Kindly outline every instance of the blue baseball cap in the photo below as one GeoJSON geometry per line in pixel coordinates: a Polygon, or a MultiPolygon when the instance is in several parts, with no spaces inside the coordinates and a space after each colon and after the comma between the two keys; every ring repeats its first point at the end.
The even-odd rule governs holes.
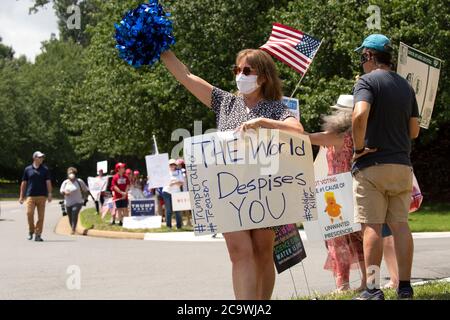
{"type": "Polygon", "coordinates": [[[379,34],[372,34],[365,38],[361,46],[355,49],[354,51],[360,52],[363,48],[367,48],[376,50],[382,52],[390,52],[392,49],[390,41],[385,35],[379,34]]]}

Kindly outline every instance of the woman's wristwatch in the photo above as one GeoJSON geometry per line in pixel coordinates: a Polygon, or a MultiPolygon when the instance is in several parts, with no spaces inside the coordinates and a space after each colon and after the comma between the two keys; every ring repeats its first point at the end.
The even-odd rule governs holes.
{"type": "Polygon", "coordinates": [[[364,152],[365,148],[365,146],[360,149],[354,149],[354,153],[356,154],[360,154],[364,152]]]}

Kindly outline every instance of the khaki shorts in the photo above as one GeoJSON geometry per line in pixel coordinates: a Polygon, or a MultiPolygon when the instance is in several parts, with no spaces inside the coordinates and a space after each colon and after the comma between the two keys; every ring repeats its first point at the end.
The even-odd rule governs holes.
{"type": "Polygon", "coordinates": [[[353,186],[355,210],[354,208],[355,223],[362,223],[379,224],[389,222],[408,222],[408,216],[411,200],[413,172],[411,166],[396,164],[381,164],[362,169],[355,172],[353,178],[353,186]]]}

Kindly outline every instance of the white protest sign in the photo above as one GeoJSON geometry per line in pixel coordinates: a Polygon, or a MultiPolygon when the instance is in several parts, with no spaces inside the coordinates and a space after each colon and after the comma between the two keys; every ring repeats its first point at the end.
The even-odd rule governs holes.
{"type": "Polygon", "coordinates": [[[164,152],[164,154],[149,155],[145,157],[148,177],[148,188],[157,188],[166,186],[170,184],[171,178],[171,174],[170,176],[168,161],[169,161],[168,154],[164,152]]]}
{"type": "Polygon", "coordinates": [[[312,153],[311,145],[308,137],[303,135],[292,135],[276,130],[261,129],[243,136],[236,136],[231,132],[217,132],[185,139],[184,146],[188,185],[193,215],[194,230],[196,235],[228,232],[261,228],[294,223],[301,221],[317,219],[312,153]]]}
{"type": "Polygon", "coordinates": [[[298,121],[300,118],[300,113],[299,104],[299,100],[295,98],[291,98],[283,96],[282,99],[282,101],[294,115],[297,119],[298,121]]]}
{"type": "Polygon", "coordinates": [[[108,161],[104,160],[106,161],[97,162],[97,174],[99,174],[99,171],[102,170],[104,174],[108,174],[108,161]]]}
{"type": "Polygon", "coordinates": [[[105,191],[107,185],[108,179],[107,175],[102,177],[88,177],[88,184],[89,190],[96,201],[99,199],[99,196],[102,191],[105,191]]]}
{"type": "Polygon", "coordinates": [[[440,72],[442,62],[441,60],[413,48],[401,42],[400,41],[397,73],[408,80],[415,92],[419,109],[420,121],[420,126],[423,128],[428,129],[430,122],[436,96],[437,92],[440,72]]]}
{"type": "Polygon", "coordinates": [[[304,223],[305,231],[309,240],[327,240],[355,232],[361,230],[361,225],[353,223],[354,219],[353,190],[351,173],[350,172],[319,178],[316,182],[316,196],[318,216],[318,221],[308,222],[304,223]]]}
{"type": "Polygon", "coordinates": [[[173,211],[178,211],[191,210],[191,205],[189,192],[177,192],[171,194],[172,198],[172,207],[173,211]]]}
{"type": "Polygon", "coordinates": [[[162,220],[162,216],[133,216],[131,217],[124,217],[123,220],[123,228],[130,229],[146,229],[161,228],[162,220]]]}

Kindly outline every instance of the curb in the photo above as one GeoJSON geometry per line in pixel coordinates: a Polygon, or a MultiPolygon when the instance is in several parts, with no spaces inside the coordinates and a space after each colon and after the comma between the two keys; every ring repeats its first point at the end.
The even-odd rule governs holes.
{"type": "MultiPolygon", "coordinates": [[[[129,239],[136,240],[159,241],[191,241],[193,240],[179,239],[179,236],[172,239],[170,233],[163,233],[163,235],[154,236],[150,236],[146,233],[140,233],[121,231],[113,231],[90,229],[83,228],[79,216],[76,230],[78,235],[114,239],[129,239]]],[[[450,232],[421,232],[421,233],[412,233],[414,239],[427,239],[450,238],[450,232]]],[[[70,235],[70,228],[68,225],[68,218],[65,217],[61,217],[56,226],[54,232],[61,235],[70,235]]],[[[308,241],[306,234],[303,230],[299,230],[302,240],[308,241]]],[[[194,241],[204,241],[199,238],[194,241]]],[[[220,238],[214,240],[212,241],[220,240],[220,238]]],[[[178,232],[173,234],[179,234],[178,232]]]]}
{"type": "Polygon", "coordinates": [[[425,285],[430,283],[441,282],[450,282],[450,277],[448,277],[446,278],[438,279],[434,280],[430,280],[415,282],[411,283],[411,286],[418,286],[425,285]]]}
{"type": "MultiPolygon", "coordinates": [[[[104,230],[88,229],[84,228],[81,224],[80,217],[79,215],[76,231],[77,235],[86,236],[106,238],[115,239],[122,239],[143,240],[145,236],[145,233],[141,233],[110,231],[104,230]]],[[[68,220],[67,216],[62,216],[59,220],[54,230],[55,233],[62,235],[66,235],[71,236],[71,231],[70,226],[68,226],[68,220]]]]}

